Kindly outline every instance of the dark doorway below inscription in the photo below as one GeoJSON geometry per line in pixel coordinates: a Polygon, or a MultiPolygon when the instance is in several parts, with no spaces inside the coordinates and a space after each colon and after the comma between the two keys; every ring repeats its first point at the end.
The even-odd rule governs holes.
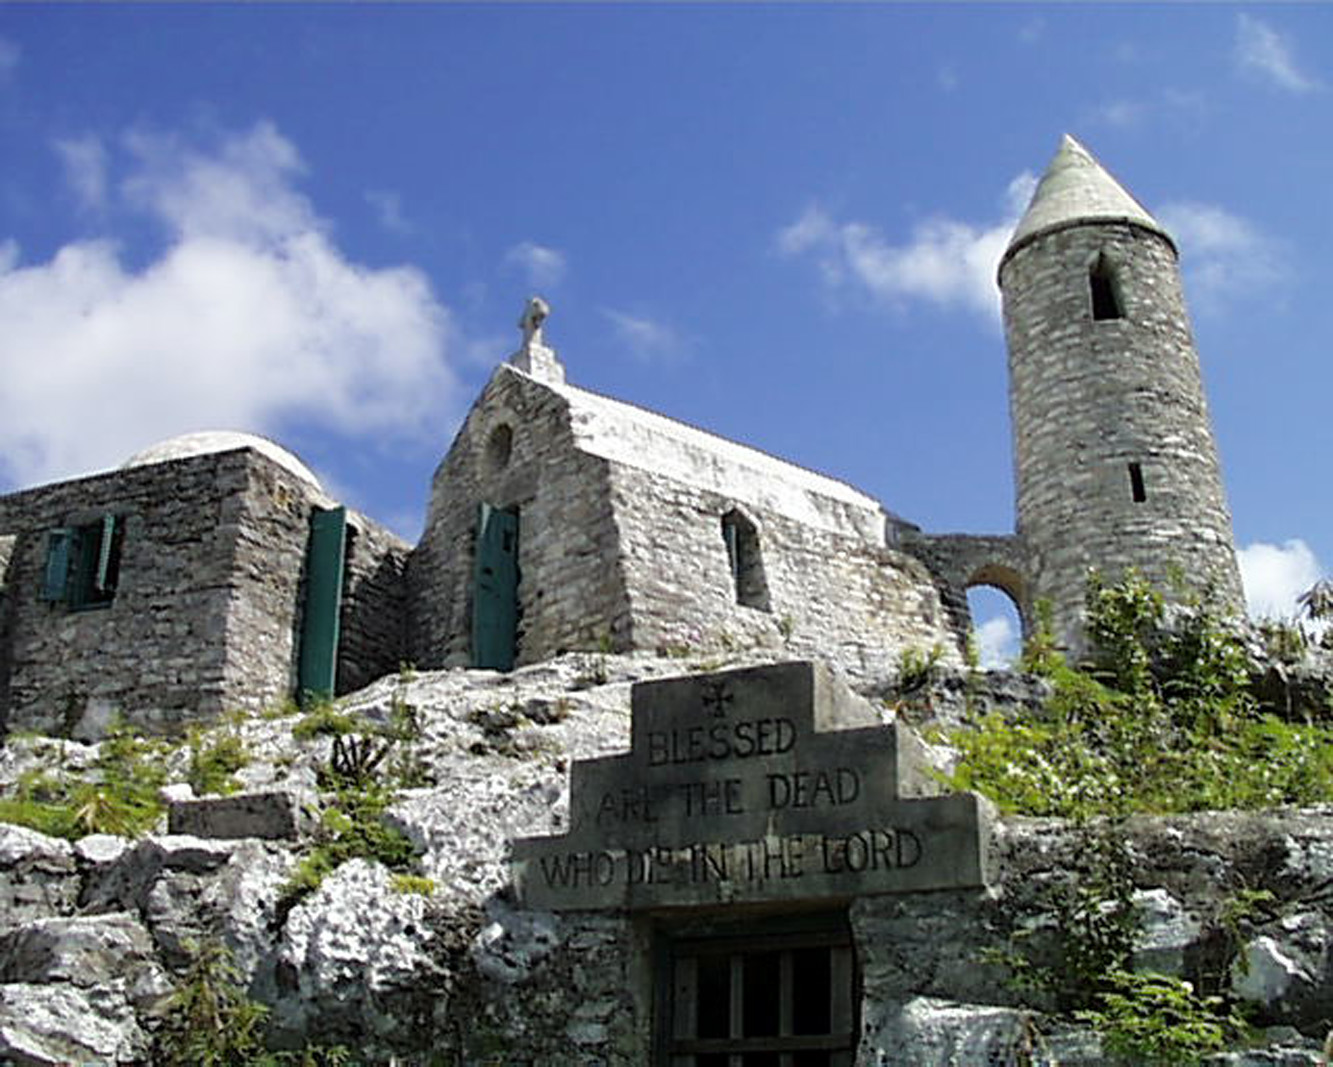
{"type": "Polygon", "coordinates": [[[658,938],[658,1063],[664,1067],[851,1067],[855,1052],[859,995],[853,948],[844,912],[720,922],[705,920],[663,927],[658,938]]]}

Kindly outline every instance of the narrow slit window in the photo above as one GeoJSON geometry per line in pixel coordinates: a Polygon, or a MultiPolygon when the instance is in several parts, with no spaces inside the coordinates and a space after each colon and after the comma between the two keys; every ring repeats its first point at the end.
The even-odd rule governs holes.
{"type": "Polygon", "coordinates": [[[759,533],[754,523],[738,509],[733,509],[722,516],[721,526],[727,553],[736,602],[741,605],[766,611],[770,610],[770,600],[760,547],[759,533]]]}
{"type": "Polygon", "coordinates": [[[1142,503],[1146,501],[1146,494],[1144,480],[1141,465],[1136,462],[1130,462],[1128,466],[1132,498],[1135,503],[1142,503]]]}
{"type": "Polygon", "coordinates": [[[1090,272],[1089,277],[1093,319],[1099,321],[1119,319],[1125,317],[1115,272],[1104,256],[1099,255],[1090,272]]]}

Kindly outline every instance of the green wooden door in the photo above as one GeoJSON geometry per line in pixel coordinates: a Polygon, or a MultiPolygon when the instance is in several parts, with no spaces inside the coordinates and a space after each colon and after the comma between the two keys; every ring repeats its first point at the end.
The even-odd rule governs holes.
{"type": "Polygon", "coordinates": [[[318,509],[312,513],[306,572],[306,594],[301,634],[297,695],[303,705],[311,699],[329,698],[334,695],[340,627],[339,622],[343,582],[346,528],[346,509],[340,507],[328,510],[318,509]]]}
{"type": "Polygon", "coordinates": [[[519,522],[517,512],[500,510],[483,503],[479,511],[473,603],[472,630],[473,666],[507,671],[513,668],[516,650],[518,611],[517,591],[519,522]]]}

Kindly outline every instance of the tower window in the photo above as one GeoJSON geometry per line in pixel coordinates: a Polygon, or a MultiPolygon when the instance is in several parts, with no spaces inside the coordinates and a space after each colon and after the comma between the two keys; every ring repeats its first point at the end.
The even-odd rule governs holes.
{"type": "Polygon", "coordinates": [[[755,524],[738,509],[733,508],[722,517],[722,528],[737,604],[766,611],[770,610],[770,602],[760,548],[759,534],[755,524]]]}
{"type": "Polygon", "coordinates": [[[1090,271],[1089,278],[1093,319],[1101,321],[1124,318],[1123,307],[1114,271],[1104,255],[1099,255],[1090,271]]]}
{"type": "Polygon", "coordinates": [[[1146,501],[1146,494],[1141,465],[1136,462],[1130,462],[1128,466],[1132,498],[1135,503],[1142,503],[1146,501]]]}

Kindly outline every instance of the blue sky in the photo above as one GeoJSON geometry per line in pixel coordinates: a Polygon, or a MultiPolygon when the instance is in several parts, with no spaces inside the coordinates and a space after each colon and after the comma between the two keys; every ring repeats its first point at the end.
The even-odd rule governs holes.
{"type": "Polygon", "coordinates": [[[1027,193],[1068,130],[1177,235],[1242,558],[1254,603],[1278,613],[1333,560],[1328,497],[1318,473],[1330,456],[1328,344],[1333,328],[1326,250],[1333,247],[1333,9],[1325,5],[556,4],[0,6],[0,491],[111,466],[150,442],[191,429],[234,428],[266,433],[297,451],[345,501],[415,537],[432,473],[477,388],[519,339],[514,322],[529,292],[542,292],[555,308],[546,331],[576,384],[646,406],[846,480],[929,530],[988,532],[1013,526],[1004,348],[992,278],[995,261],[1027,193]]]}

